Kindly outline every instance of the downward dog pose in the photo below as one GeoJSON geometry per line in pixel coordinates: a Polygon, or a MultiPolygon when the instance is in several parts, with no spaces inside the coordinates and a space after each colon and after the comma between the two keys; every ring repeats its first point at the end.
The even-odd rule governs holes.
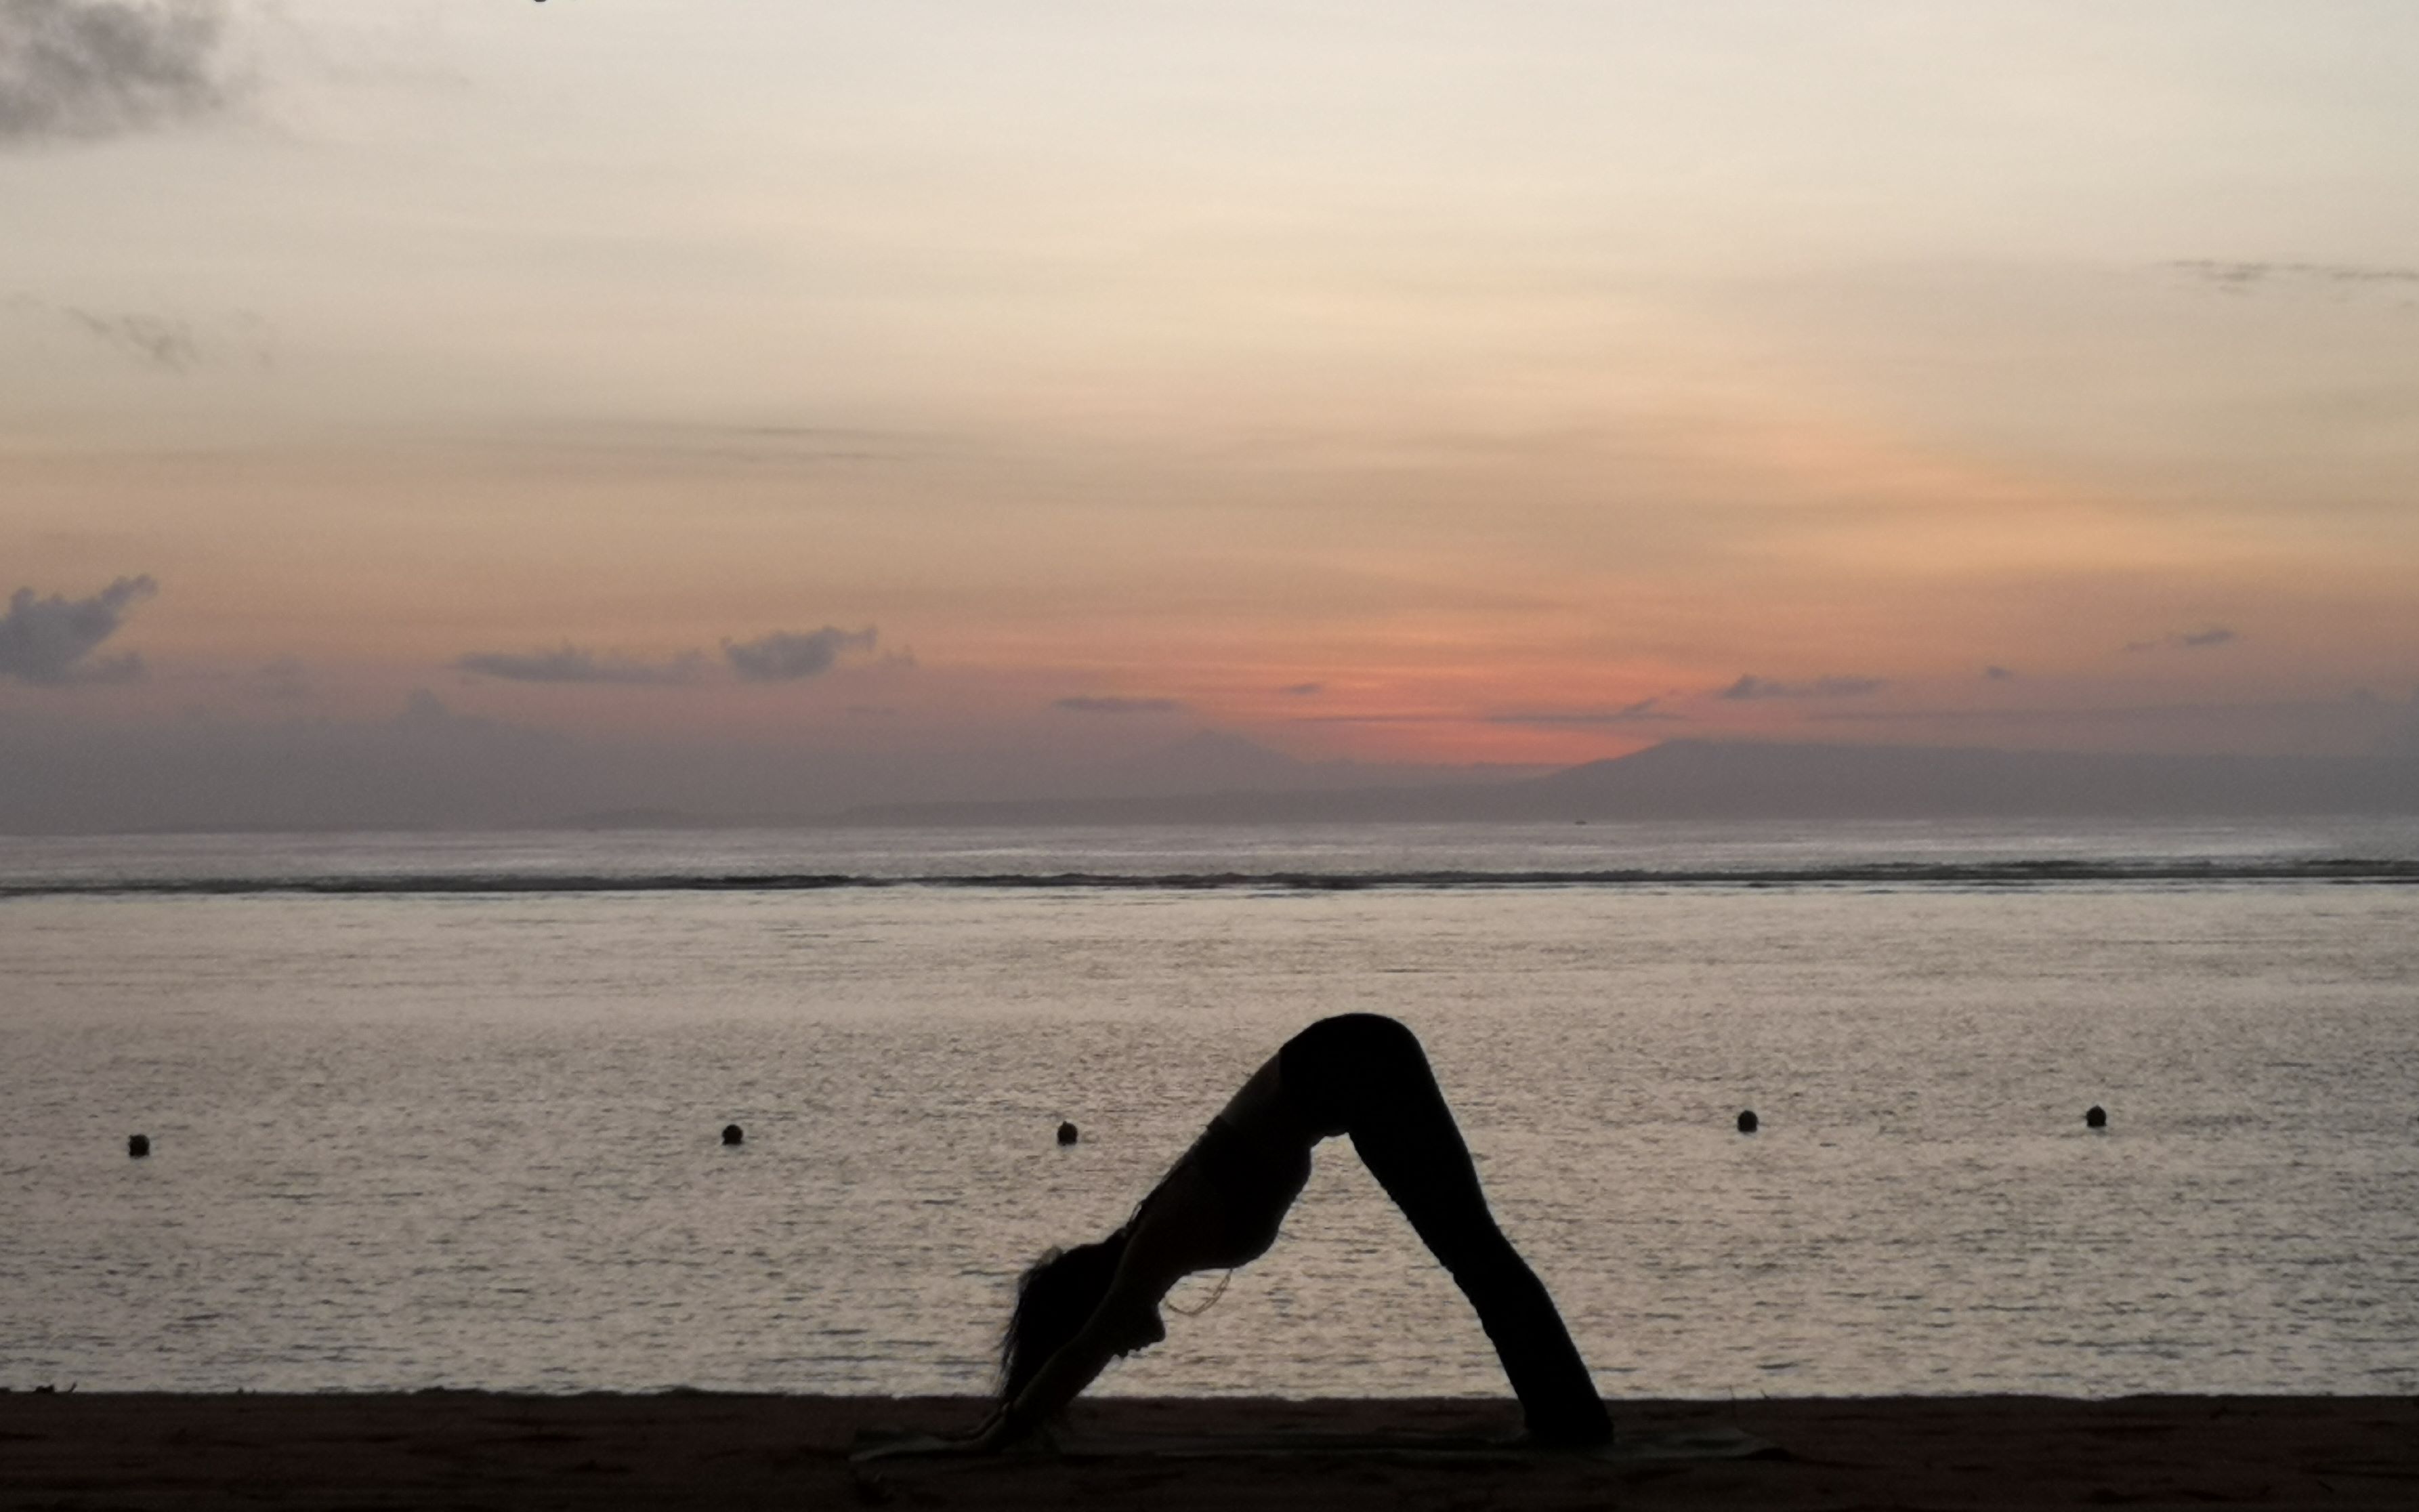
{"type": "Polygon", "coordinates": [[[1025,1273],[1004,1343],[1002,1403],[974,1445],[993,1448],[1025,1438],[1057,1413],[1115,1358],[1164,1338],[1158,1306],[1178,1280],[1192,1272],[1237,1267],[1265,1253],[1310,1174],[1312,1148],[1322,1139],[1348,1134],[1355,1149],[1474,1307],[1522,1406],[1529,1437],[1545,1443],[1581,1445],[1609,1442],[1613,1427],[1548,1291],[1496,1226],[1469,1153],[1415,1035],[1390,1017],[1353,1014],[1321,1020],[1287,1042],[1243,1087],[1119,1229],[1098,1242],[1047,1255],[1025,1273]]]}

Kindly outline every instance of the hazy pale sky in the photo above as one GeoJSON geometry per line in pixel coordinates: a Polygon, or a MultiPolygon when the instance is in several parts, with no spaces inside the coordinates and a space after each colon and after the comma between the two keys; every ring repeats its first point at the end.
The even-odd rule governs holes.
{"type": "Polygon", "coordinates": [[[976,748],[1084,755],[1218,728],[1305,758],[1576,763],[1680,734],[2211,751],[2365,750],[2411,737],[2419,625],[2419,7],[2380,3],[1344,3],[698,0],[0,0],[0,738],[392,721],[413,707],[570,736],[909,756],[976,748]]]}

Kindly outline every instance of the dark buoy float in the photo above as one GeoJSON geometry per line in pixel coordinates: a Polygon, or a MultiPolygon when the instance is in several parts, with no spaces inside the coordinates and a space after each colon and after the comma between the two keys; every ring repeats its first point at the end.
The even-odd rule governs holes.
{"type": "Polygon", "coordinates": [[[2107,1115],[2103,1107],[2094,1104],[2086,1111],[2085,1121],[2088,1128],[2097,1129],[2105,1128],[2107,1121],[2107,1115]]]}
{"type": "Polygon", "coordinates": [[[1077,1143],[1080,1136],[1078,1127],[1071,1121],[1062,1121],[1057,1128],[1055,1137],[1057,1145],[1063,1147],[1071,1146],[1077,1143]]]}
{"type": "Polygon", "coordinates": [[[127,1142],[128,1153],[131,1158],[146,1158],[150,1152],[150,1142],[146,1134],[136,1134],[130,1136],[127,1142]]]}
{"type": "Polygon", "coordinates": [[[726,1146],[738,1146],[744,1142],[744,1132],[739,1125],[732,1123],[725,1126],[721,1132],[721,1143],[726,1146]]]}
{"type": "Polygon", "coordinates": [[[1751,1110],[1743,1110],[1736,1117],[1736,1128],[1740,1134],[1752,1134],[1758,1131],[1759,1125],[1758,1116],[1751,1110]]]}

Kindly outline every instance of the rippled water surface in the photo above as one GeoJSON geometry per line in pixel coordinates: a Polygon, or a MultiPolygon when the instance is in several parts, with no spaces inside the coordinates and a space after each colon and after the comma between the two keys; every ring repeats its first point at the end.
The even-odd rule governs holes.
{"type": "MultiPolygon", "coordinates": [[[[1474,870],[1636,861],[1672,872],[1995,857],[2409,857],[2408,835],[2153,831],[2085,844],[2047,831],[1738,835],[1675,828],[1630,838],[1468,830],[1300,837],[701,837],[11,842],[0,902],[0,1384],[121,1389],[696,1386],[850,1392],[980,1391],[1013,1273],[1038,1250],[1112,1227],[1248,1072],[1302,1023],[1350,1009],[1396,1013],[1425,1039],[1506,1227],[1553,1288],[1609,1394],[2419,1390],[2419,887],[2282,877],[2148,882],[2103,871],[2049,883],[1860,880],[1538,886],[859,887],[170,894],[49,888],[117,877],[558,876],[811,871],[858,874],[1474,870]]],[[[1502,1381],[1467,1309],[1343,1145],[1329,1145],[1276,1249],[1104,1385],[1132,1393],[1495,1393],[1502,1381]]]]}

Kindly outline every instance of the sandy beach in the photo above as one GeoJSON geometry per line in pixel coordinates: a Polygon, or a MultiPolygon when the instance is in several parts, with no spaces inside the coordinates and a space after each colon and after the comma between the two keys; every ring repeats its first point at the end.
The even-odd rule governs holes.
{"type": "Polygon", "coordinates": [[[2297,1505],[2400,1509],[2419,1499],[2419,1402],[2398,1397],[1876,1398],[1618,1404],[1626,1443],[1672,1445],[1675,1457],[1572,1458],[1468,1444],[1513,1427],[1505,1402],[1113,1400],[1080,1404],[1061,1452],[990,1458],[851,1458],[883,1431],[963,1429],[981,1414],[975,1400],[710,1395],[511,1396],[482,1394],[173,1396],[14,1393],[0,1395],[0,1508],[156,1508],[279,1504],[319,1507],[695,1507],[881,1505],[1009,1508],[1148,1504],[1159,1512],[1194,1508],[1526,1507],[1758,1508],[2297,1505]],[[1769,1445],[1749,1458],[1692,1458],[1687,1446],[1730,1434],[1769,1445]]]}

